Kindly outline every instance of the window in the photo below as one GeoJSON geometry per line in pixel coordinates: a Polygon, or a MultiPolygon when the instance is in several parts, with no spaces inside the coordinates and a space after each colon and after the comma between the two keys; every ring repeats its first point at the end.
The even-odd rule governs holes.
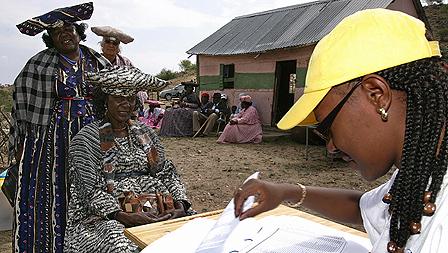
{"type": "Polygon", "coordinates": [[[223,88],[226,89],[233,89],[234,87],[234,83],[235,69],[234,64],[225,64],[227,65],[223,65],[223,76],[222,74],[223,80],[223,88]]]}

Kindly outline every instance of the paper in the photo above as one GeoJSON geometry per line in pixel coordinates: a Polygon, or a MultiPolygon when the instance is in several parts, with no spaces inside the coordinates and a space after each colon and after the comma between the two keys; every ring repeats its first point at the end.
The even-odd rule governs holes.
{"type": "MultiPolygon", "coordinates": [[[[179,250],[186,253],[259,253],[291,253],[295,252],[310,253],[367,253],[371,247],[370,241],[366,238],[349,234],[297,216],[269,216],[261,219],[249,218],[242,221],[234,217],[234,204],[232,199],[217,221],[205,218],[198,218],[190,221],[180,228],[159,239],[144,249],[141,253],[164,253],[179,250]]],[[[250,208],[254,203],[254,197],[250,197],[244,204],[243,210],[250,208]]],[[[258,177],[258,172],[250,176],[247,180],[258,177]]]]}
{"type": "MultiPolygon", "coordinates": [[[[201,253],[219,253],[223,252],[224,243],[229,236],[235,228],[240,222],[239,218],[236,218],[234,214],[234,203],[233,198],[226,207],[214,226],[207,235],[202,243],[201,243],[196,252],[201,253]]],[[[253,206],[255,200],[253,196],[250,196],[246,201],[243,206],[243,210],[246,210],[253,206]]],[[[259,172],[257,172],[246,178],[245,182],[249,180],[258,178],[259,172]]]]}
{"type": "Polygon", "coordinates": [[[265,232],[256,234],[251,239],[251,243],[247,244],[245,248],[236,249],[232,252],[248,252],[252,253],[271,252],[282,252],[327,253],[367,253],[371,247],[370,241],[366,238],[352,235],[299,217],[293,216],[270,216],[262,219],[258,220],[259,224],[265,232]]]}
{"type": "Polygon", "coordinates": [[[173,252],[176,247],[182,249],[182,252],[191,253],[196,251],[200,244],[208,233],[212,228],[216,222],[216,220],[209,219],[205,218],[197,218],[190,221],[183,226],[176,230],[171,232],[154,242],[150,245],[144,248],[140,253],[158,253],[156,252],[164,253],[173,252]]]}

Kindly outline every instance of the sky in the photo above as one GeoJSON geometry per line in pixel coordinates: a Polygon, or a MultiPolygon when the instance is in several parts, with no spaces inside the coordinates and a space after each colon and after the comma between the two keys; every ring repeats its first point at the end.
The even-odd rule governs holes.
{"type": "MultiPolygon", "coordinates": [[[[83,44],[100,51],[98,42],[102,39],[91,32],[90,27],[108,25],[119,29],[134,37],[134,42],[121,46],[123,55],[129,58],[134,64],[146,73],[157,74],[163,68],[178,71],[180,61],[189,57],[185,52],[207,37],[237,16],[303,3],[312,1],[310,0],[172,0],[93,0],[94,10],[91,20],[84,21],[90,26],[86,33],[88,38],[83,44]]],[[[33,37],[22,34],[17,30],[16,25],[30,18],[41,15],[54,9],[83,3],[83,1],[62,0],[0,0],[3,12],[0,16],[0,83],[12,83],[29,58],[45,48],[40,34],[33,37]]],[[[194,62],[196,57],[192,56],[188,59],[194,62]]]]}

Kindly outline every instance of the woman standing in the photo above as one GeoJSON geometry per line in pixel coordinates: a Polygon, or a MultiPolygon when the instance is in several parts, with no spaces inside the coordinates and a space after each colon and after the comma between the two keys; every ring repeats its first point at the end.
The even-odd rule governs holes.
{"type": "Polygon", "coordinates": [[[33,36],[45,30],[43,40],[48,48],[40,52],[29,60],[14,82],[13,105],[12,114],[13,124],[10,141],[10,156],[14,156],[19,164],[19,175],[15,206],[15,219],[13,241],[15,252],[62,252],[63,248],[67,208],[67,185],[66,158],[70,141],[79,130],[94,119],[93,106],[91,102],[93,86],[83,78],[86,71],[95,71],[107,65],[108,61],[95,51],[78,43],[86,38],[85,32],[86,25],[74,23],[76,21],[89,19],[93,11],[92,2],[80,5],[58,9],[38,17],[25,21],[17,26],[22,33],[33,36]]]}
{"type": "Polygon", "coordinates": [[[118,29],[108,26],[99,26],[97,27],[91,27],[92,32],[99,36],[103,37],[100,43],[101,48],[103,56],[109,60],[111,64],[119,66],[133,66],[132,62],[126,57],[120,54],[121,50],[120,45],[121,43],[126,44],[130,43],[135,39],[118,29]]]}

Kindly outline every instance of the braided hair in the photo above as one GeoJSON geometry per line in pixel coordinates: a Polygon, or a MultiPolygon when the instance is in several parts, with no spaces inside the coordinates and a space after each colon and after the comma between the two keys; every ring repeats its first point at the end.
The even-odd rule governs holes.
{"type": "Polygon", "coordinates": [[[423,215],[432,216],[431,207],[435,207],[434,203],[442,184],[443,178],[446,173],[448,164],[447,158],[448,146],[447,120],[448,112],[448,82],[447,73],[442,66],[443,62],[436,57],[419,60],[381,71],[377,73],[388,81],[392,89],[399,90],[406,92],[407,105],[405,135],[401,167],[389,192],[382,201],[390,204],[389,209],[391,215],[390,230],[390,241],[388,245],[388,252],[394,252],[403,249],[411,235],[419,233],[420,223],[423,215]]]}

